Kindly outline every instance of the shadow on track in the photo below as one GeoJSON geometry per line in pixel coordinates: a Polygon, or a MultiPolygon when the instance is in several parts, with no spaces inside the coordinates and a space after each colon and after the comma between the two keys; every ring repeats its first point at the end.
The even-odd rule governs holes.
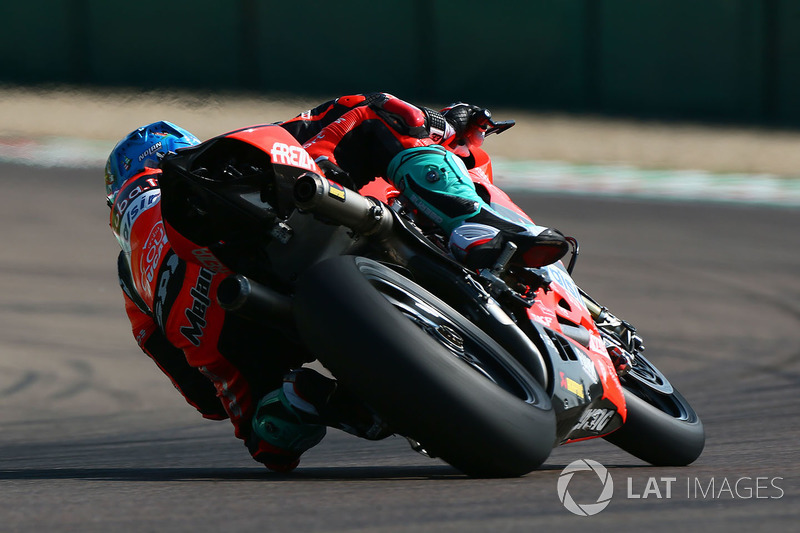
{"type": "MultiPolygon", "coordinates": [[[[123,482],[191,482],[226,481],[299,482],[315,481],[412,480],[467,480],[472,479],[447,465],[433,465],[431,466],[374,466],[318,467],[304,468],[288,474],[273,472],[265,469],[255,468],[88,468],[12,469],[0,470],[0,481],[15,480],[88,480],[123,482]]],[[[531,473],[542,472],[561,471],[567,465],[546,465],[531,473]]],[[[610,469],[647,467],[649,465],[606,465],[610,469]]]]}
{"type": "Polygon", "coordinates": [[[372,466],[309,468],[286,474],[257,468],[79,468],[25,469],[0,470],[0,480],[93,480],[151,482],[178,481],[186,482],[256,480],[271,482],[279,481],[283,482],[321,480],[367,480],[434,479],[457,479],[466,477],[447,465],[399,467],[372,466]]]}

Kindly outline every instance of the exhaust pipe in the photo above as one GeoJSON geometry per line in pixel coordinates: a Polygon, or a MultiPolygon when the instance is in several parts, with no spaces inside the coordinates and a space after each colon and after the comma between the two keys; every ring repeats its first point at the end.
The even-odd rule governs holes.
{"type": "Polygon", "coordinates": [[[350,229],[362,235],[369,236],[379,232],[387,231],[391,228],[393,217],[386,214],[383,204],[372,198],[364,196],[316,174],[306,173],[298,178],[294,187],[294,200],[297,207],[350,229]]]}
{"type": "Polygon", "coordinates": [[[291,298],[275,291],[242,275],[236,274],[225,278],[217,288],[217,301],[224,310],[233,312],[245,318],[256,320],[273,319],[292,320],[292,302],[291,298]]]}

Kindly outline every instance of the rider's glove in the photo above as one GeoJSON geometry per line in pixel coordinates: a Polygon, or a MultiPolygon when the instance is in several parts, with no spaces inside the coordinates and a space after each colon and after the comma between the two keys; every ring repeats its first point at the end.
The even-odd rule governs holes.
{"type": "Polygon", "coordinates": [[[442,110],[445,119],[454,127],[456,133],[456,137],[463,137],[467,131],[473,128],[486,129],[490,123],[491,119],[491,112],[487,109],[478,106],[462,103],[455,103],[442,110]]]}
{"type": "Polygon", "coordinates": [[[478,106],[462,103],[456,103],[442,110],[445,119],[451,124],[455,131],[455,136],[448,146],[458,154],[464,156],[468,155],[470,149],[482,146],[485,131],[491,123],[491,112],[487,109],[478,106]]]}

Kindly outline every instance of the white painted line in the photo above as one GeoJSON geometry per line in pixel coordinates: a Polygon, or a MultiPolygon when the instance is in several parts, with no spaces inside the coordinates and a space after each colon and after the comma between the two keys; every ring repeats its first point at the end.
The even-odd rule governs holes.
{"type": "Polygon", "coordinates": [[[728,174],[714,173],[698,170],[648,170],[622,165],[575,165],[561,162],[543,161],[508,161],[500,160],[493,163],[495,180],[499,187],[509,190],[516,190],[664,199],[684,201],[699,201],[749,203],[793,207],[800,207],[800,177],[785,177],[766,174],[728,174]]]}
{"type": "MultiPolygon", "coordinates": [[[[792,207],[800,207],[800,177],[785,177],[766,174],[728,174],[712,173],[699,170],[647,170],[625,165],[578,165],[554,161],[515,161],[496,159],[493,164],[495,178],[498,185],[510,191],[517,190],[617,197],[651,198],[679,201],[701,201],[746,203],[792,207]]],[[[0,161],[44,167],[102,168],[113,146],[114,142],[55,137],[36,139],[0,139],[0,161]]]]}
{"type": "Polygon", "coordinates": [[[115,143],[111,142],[57,137],[47,137],[38,139],[8,139],[0,138],[0,161],[21,164],[44,167],[89,168],[94,167],[103,167],[107,158],[115,143]]]}

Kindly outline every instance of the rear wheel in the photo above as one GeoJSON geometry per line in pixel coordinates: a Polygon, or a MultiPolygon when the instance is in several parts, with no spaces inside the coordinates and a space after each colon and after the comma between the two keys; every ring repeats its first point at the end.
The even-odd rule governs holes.
{"type": "Polygon", "coordinates": [[[523,475],[539,466],[549,455],[555,441],[555,416],[548,397],[536,380],[507,352],[472,323],[426,290],[383,265],[365,258],[345,256],[324,261],[307,272],[300,280],[295,300],[295,311],[298,327],[306,343],[347,389],[373,408],[396,432],[417,441],[431,454],[439,457],[469,475],[483,477],[503,477],[523,475]]]}

